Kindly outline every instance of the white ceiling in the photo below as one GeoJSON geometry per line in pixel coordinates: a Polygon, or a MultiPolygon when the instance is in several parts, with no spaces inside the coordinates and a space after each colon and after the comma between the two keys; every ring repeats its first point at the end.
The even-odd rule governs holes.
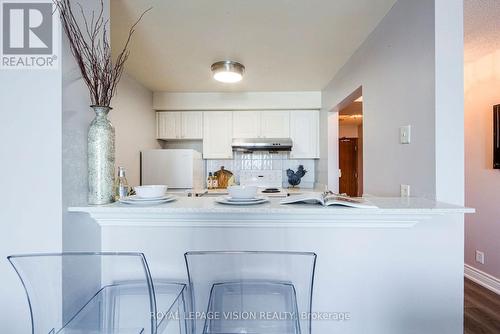
{"type": "Polygon", "coordinates": [[[127,67],[128,73],[153,91],[191,91],[206,92],[229,91],[302,91],[321,90],[374,29],[396,1],[391,0],[176,0],[111,0],[112,47],[115,52],[120,48],[132,23],[145,8],[153,7],[140,24],[134,37],[127,67]],[[225,59],[237,60],[246,66],[247,72],[242,82],[235,85],[217,83],[211,77],[210,66],[213,62],[225,59]]]}
{"type": "Polygon", "coordinates": [[[465,62],[472,62],[492,52],[500,49],[500,1],[496,0],[464,0],[464,8],[465,58],[465,62]]]}

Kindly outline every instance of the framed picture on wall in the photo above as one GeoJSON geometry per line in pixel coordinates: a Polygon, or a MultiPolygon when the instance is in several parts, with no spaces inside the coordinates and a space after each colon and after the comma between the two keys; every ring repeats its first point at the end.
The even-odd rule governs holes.
{"type": "Polygon", "coordinates": [[[494,141],[493,146],[494,150],[493,154],[494,158],[493,165],[494,169],[500,169],[500,105],[495,105],[493,108],[493,122],[494,130],[493,128],[494,137],[493,135],[494,141]]]}

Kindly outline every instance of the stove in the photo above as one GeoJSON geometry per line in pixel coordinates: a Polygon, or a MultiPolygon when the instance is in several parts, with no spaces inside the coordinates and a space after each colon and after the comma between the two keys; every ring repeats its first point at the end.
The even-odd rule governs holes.
{"type": "Polygon", "coordinates": [[[283,174],[281,170],[242,170],[240,173],[240,185],[255,186],[262,188],[276,188],[280,189],[282,186],[283,178],[283,174]]]}
{"type": "Polygon", "coordinates": [[[276,188],[266,188],[260,192],[263,192],[261,193],[268,194],[272,194],[279,193],[280,191],[280,189],[276,188]]]}
{"type": "Polygon", "coordinates": [[[282,186],[283,180],[283,172],[280,170],[242,170],[240,173],[240,184],[248,186],[257,186],[259,189],[259,193],[260,193],[269,197],[287,197],[289,192],[283,190],[282,186]]]}

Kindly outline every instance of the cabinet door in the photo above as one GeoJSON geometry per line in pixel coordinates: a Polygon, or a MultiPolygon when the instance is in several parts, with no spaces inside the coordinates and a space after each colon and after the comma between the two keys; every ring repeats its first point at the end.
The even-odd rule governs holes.
{"type": "Polygon", "coordinates": [[[260,138],[261,134],[261,118],[260,120],[261,115],[259,111],[233,111],[233,138],[260,138]]]}
{"type": "Polygon", "coordinates": [[[181,116],[179,112],[157,112],[157,139],[179,139],[180,137],[181,116]]]}
{"type": "Polygon", "coordinates": [[[290,134],[290,111],[261,111],[261,136],[264,138],[289,138],[290,134]]]}
{"type": "Polygon", "coordinates": [[[233,155],[231,144],[232,144],[232,112],[220,112],[215,111],[211,112],[203,112],[203,155],[204,159],[232,159],[233,155]]]}
{"type": "Polygon", "coordinates": [[[182,117],[181,138],[184,139],[203,139],[203,112],[181,112],[182,117]]]}
{"type": "Polygon", "coordinates": [[[293,142],[293,147],[289,157],[296,159],[315,159],[319,158],[319,111],[290,111],[290,136],[293,142]]]}

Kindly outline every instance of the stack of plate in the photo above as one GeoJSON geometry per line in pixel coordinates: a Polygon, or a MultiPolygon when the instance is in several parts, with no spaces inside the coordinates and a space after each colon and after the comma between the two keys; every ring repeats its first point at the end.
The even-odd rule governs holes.
{"type": "Polygon", "coordinates": [[[216,199],[216,202],[221,204],[234,205],[249,205],[260,204],[268,202],[269,200],[267,197],[263,196],[257,196],[253,198],[235,198],[228,196],[223,196],[216,199]]]}
{"type": "Polygon", "coordinates": [[[138,195],[132,195],[134,196],[129,196],[123,199],[121,199],[118,201],[125,204],[142,205],[156,205],[165,203],[170,202],[176,200],[176,196],[172,195],[165,195],[160,197],[148,198],[143,198],[136,196],[138,195]]]}

